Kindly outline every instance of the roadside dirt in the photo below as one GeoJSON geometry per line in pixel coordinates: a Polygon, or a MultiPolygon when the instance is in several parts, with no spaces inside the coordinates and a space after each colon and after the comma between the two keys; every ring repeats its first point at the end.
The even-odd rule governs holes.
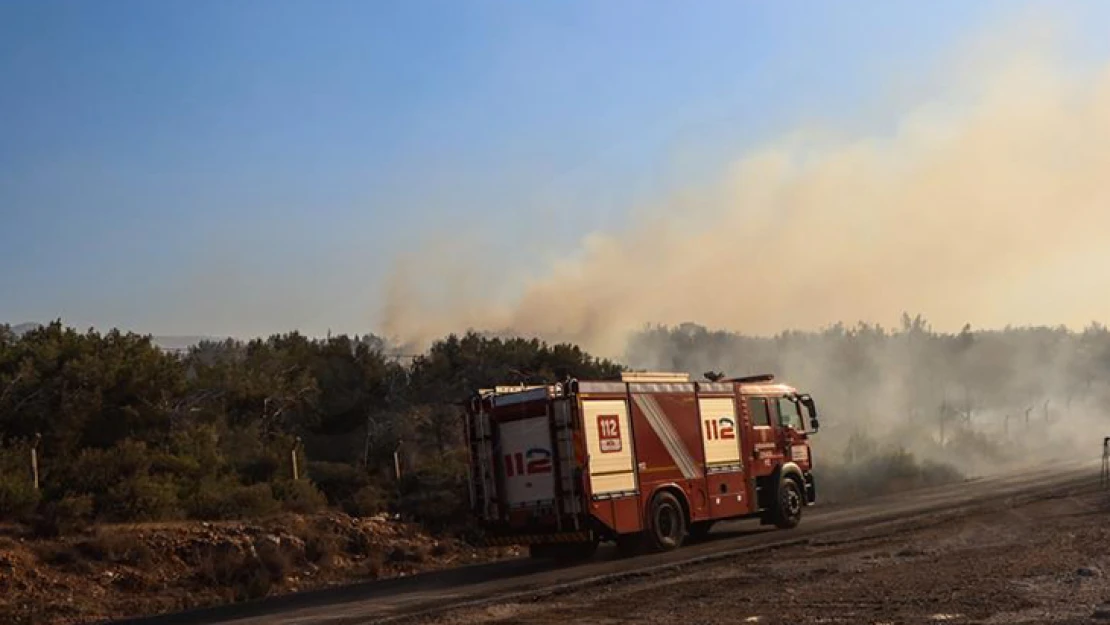
{"type": "Polygon", "coordinates": [[[1110,608],[1100,608],[1110,600],[1110,493],[1089,489],[1074,494],[1049,496],[1021,505],[1000,504],[970,512],[966,510],[820,536],[805,544],[746,555],[741,561],[720,562],[553,596],[456,611],[424,622],[441,625],[590,623],[597,625],[682,623],[686,625],[737,623],[796,624],[862,624],[977,623],[1002,625],[1044,623],[1110,623],[1110,608]]]}
{"type": "Polygon", "coordinates": [[[384,517],[353,518],[336,512],[309,516],[286,515],[261,522],[192,523],[103,526],[82,535],[50,540],[36,540],[14,527],[0,528],[0,622],[6,625],[86,623],[189,609],[367,580],[401,576],[519,555],[517,548],[493,550],[475,548],[456,540],[434,538],[414,526],[384,517]]]}

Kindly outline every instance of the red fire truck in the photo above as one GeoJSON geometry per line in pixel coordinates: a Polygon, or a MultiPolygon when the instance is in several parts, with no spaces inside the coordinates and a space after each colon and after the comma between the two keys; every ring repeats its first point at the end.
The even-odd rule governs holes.
{"type": "Polygon", "coordinates": [[[809,436],[819,428],[814,400],[768,375],[694,382],[689,375],[673,373],[625,373],[620,381],[573,380],[532,387],[501,387],[480,391],[470,399],[465,420],[470,456],[470,493],[473,510],[487,532],[489,544],[528,544],[533,557],[560,556],[584,557],[592,553],[599,541],[615,541],[624,552],[678,548],[689,537],[702,537],[715,522],[727,519],[757,518],[783,529],[798,525],[803,507],[817,501],[809,436]]]}

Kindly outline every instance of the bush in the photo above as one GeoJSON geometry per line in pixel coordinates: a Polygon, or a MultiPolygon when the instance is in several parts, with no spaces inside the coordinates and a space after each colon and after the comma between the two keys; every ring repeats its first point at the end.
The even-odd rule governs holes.
{"type": "Polygon", "coordinates": [[[62,465],[63,474],[58,476],[58,480],[68,489],[97,496],[105,493],[125,480],[135,479],[148,476],[152,462],[152,455],[144,443],[131,440],[123,440],[110,449],[98,449],[92,448],[83,450],[72,463],[62,465]]]}
{"type": "Polygon", "coordinates": [[[451,526],[462,525],[469,521],[469,514],[465,481],[465,472],[445,463],[408,474],[402,481],[400,498],[397,504],[398,511],[404,516],[415,520],[436,531],[444,530],[451,526]]]}
{"type": "Polygon", "coordinates": [[[343,505],[369,484],[369,477],[364,469],[349,464],[332,462],[309,462],[307,468],[307,475],[327,498],[330,505],[337,506],[343,505]]]}
{"type": "Polygon", "coordinates": [[[91,560],[136,566],[147,565],[153,562],[155,557],[153,551],[135,535],[124,532],[112,531],[98,531],[94,536],[76,544],[77,551],[87,558],[91,560]]]}
{"type": "Polygon", "coordinates": [[[191,518],[201,520],[224,520],[250,518],[270,515],[279,511],[281,505],[273,498],[271,486],[264,484],[245,486],[230,480],[203,482],[195,494],[186,501],[187,514],[191,518]]]}
{"type": "Polygon", "coordinates": [[[290,480],[272,483],[272,487],[274,498],[281,502],[283,509],[292,512],[305,514],[318,511],[327,507],[327,499],[311,482],[299,480],[295,481],[290,480]]]}
{"type": "Polygon", "coordinates": [[[335,558],[340,552],[340,538],[333,533],[325,531],[311,534],[305,539],[305,558],[310,562],[325,568],[331,566],[335,558]]]}
{"type": "Polygon", "coordinates": [[[919,461],[913,454],[900,449],[873,454],[854,464],[830,464],[821,466],[818,485],[819,495],[823,500],[833,502],[854,500],[953,482],[962,478],[961,473],[952,466],[928,461],[919,461]]]}
{"type": "Polygon", "coordinates": [[[289,555],[281,549],[279,544],[267,540],[256,545],[255,549],[259,562],[266,573],[271,584],[283,581],[289,574],[292,569],[292,564],[289,555]]]}
{"type": "Polygon", "coordinates": [[[169,520],[179,518],[183,515],[177,492],[177,487],[167,479],[151,477],[145,474],[124,479],[110,488],[103,495],[97,494],[96,498],[98,514],[107,520],[122,522],[169,520]]]}
{"type": "Polygon", "coordinates": [[[89,495],[75,495],[69,494],[56,501],[45,502],[41,507],[33,522],[33,530],[38,537],[55,537],[60,535],[74,533],[82,530],[92,521],[94,508],[93,498],[89,495]]]}
{"type": "Polygon", "coordinates": [[[91,575],[95,570],[91,563],[86,559],[74,545],[58,544],[40,545],[36,550],[39,559],[44,563],[50,566],[80,575],[91,575]]]}
{"type": "Polygon", "coordinates": [[[367,485],[358,490],[353,496],[344,502],[343,507],[344,511],[353,516],[372,516],[387,510],[389,501],[386,492],[374,485],[367,485]]]}
{"type": "Polygon", "coordinates": [[[40,492],[34,488],[33,480],[16,474],[5,473],[0,475],[0,519],[11,520],[21,520],[29,516],[38,506],[40,499],[40,492]]]}
{"type": "Polygon", "coordinates": [[[283,581],[292,571],[291,557],[276,542],[262,541],[254,546],[254,554],[237,545],[226,543],[208,547],[200,556],[196,575],[204,585],[223,588],[228,599],[235,601],[245,601],[265,597],[276,583],[283,581]]]}

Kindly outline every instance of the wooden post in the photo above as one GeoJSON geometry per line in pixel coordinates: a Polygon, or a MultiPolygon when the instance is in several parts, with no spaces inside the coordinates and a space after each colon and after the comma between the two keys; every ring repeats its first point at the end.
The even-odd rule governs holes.
{"type": "Polygon", "coordinates": [[[291,453],[292,464],[293,480],[295,481],[299,480],[298,456],[297,452],[301,442],[300,437],[297,437],[292,448],[291,453]]]}
{"type": "Polygon", "coordinates": [[[403,441],[399,441],[393,455],[394,463],[395,475],[395,479],[399,482],[401,478],[401,468],[399,456],[399,451],[403,441]]]}
{"type": "Polygon", "coordinates": [[[1103,445],[1102,464],[1100,478],[1100,485],[1105,489],[1110,483],[1110,437],[1104,437],[1103,445]]]}
{"type": "Polygon", "coordinates": [[[31,447],[30,453],[33,483],[35,490],[39,490],[40,486],[40,481],[38,457],[37,449],[41,441],[41,433],[36,433],[34,440],[31,447]]]}

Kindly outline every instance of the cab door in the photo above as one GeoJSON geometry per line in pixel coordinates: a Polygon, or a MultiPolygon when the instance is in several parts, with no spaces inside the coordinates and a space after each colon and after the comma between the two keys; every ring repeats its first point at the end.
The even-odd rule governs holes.
{"type": "Polygon", "coordinates": [[[775,406],[775,421],[777,433],[784,459],[796,463],[803,471],[808,472],[811,467],[811,461],[807,436],[800,406],[795,398],[790,396],[782,396],[772,399],[775,406]]]}
{"type": "Polygon", "coordinates": [[[760,477],[770,475],[783,461],[784,457],[782,441],[777,423],[778,411],[776,398],[763,396],[745,395],[744,399],[751,425],[751,455],[752,477],[760,477]]]}

